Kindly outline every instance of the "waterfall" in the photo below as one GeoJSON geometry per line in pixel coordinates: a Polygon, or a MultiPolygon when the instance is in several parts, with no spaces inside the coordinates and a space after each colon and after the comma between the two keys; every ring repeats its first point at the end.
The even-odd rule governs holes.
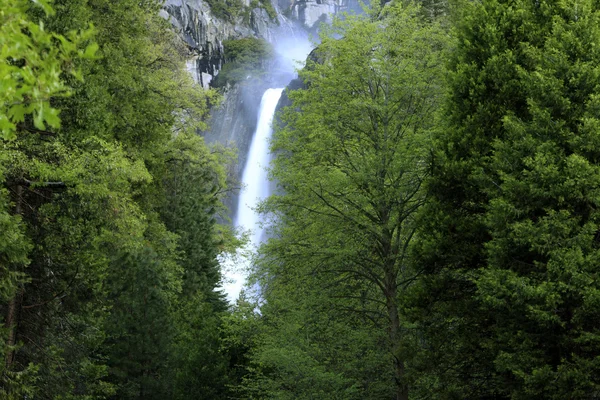
{"type": "MultiPolygon", "coordinates": [[[[263,230],[260,226],[260,218],[255,210],[259,202],[269,197],[269,182],[266,170],[270,161],[269,142],[272,132],[272,123],[276,107],[284,88],[266,90],[262,97],[259,109],[257,126],[253,136],[242,178],[243,188],[239,197],[235,227],[241,230],[250,230],[250,239],[246,250],[255,251],[263,239],[263,230]]],[[[233,302],[237,299],[241,290],[245,284],[248,266],[248,261],[239,255],[234,259],[225,261],[225,282],[223,288],[227,294],[229,301],[233,302]]]]}
{"type": "Polygon", "coordinates": [[[240,194],[237,211],[236,227],[243,229],[248,229],[252,230],[250,243],[254,246],[258,246],[262,239],[262,230],[259,226],[259,217],[254,210],[259,201],[266,199],[269,195],[269,183],[266,169],[270,161],[269,142],[272,132],[272,123],[275,109],[283,89],[268,89],[263,95],[260,106],[256,131],[253,136],[242,178],[244,188],[240,194]]]}

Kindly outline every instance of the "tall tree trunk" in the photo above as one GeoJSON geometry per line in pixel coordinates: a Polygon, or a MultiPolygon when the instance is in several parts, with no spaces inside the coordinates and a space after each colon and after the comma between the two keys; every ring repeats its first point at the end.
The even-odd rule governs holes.
{"type": "MultiPolygon", "coordinates": [[[[24,292],[23,288],[19,287],[14,295],[10,300],[7,309],[5,321],[5,326],[8,330],[7,345],[8,348],[5,355],[5,365],[7,370],[9,371],[14,361],[14,346],[16,345],[17,333],[18,317],[20,310],[21,302],[24,292]]],[[[22,204],[23,186],[18,184],[16,188],[15,211],[16,215],[22,215],[22,204]]]]}
{"type": "Polygon", "coordinates": [[[5,365],[7,370],[10,370],[13,363],[15,354],[14,347],[17,341],[17,327],[19,319],[19,314],[24,290],[21,286],[10,301],[7,309],[5,325],[8,329],[7,346],[8,348],[5,357],[5,365]]]}
{"type": "Polygon", "coordinates": [[[404,381],[405,366],[403,360],[400,359],[400,321],[397,302],[397,291],[396,272],[395,265],[388,265],[395,263],[389,262],[385,269],[385,278],[384,282],[386,302],[389,320],[389,330],[390,348],[392,353],[394,366],[396,389],[395,400],[408,400],[408,387],[404,381]]]}

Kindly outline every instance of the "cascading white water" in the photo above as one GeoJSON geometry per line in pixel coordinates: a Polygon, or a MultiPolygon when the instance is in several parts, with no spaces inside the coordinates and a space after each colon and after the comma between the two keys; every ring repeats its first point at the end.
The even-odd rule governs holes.
{"type": "Polygon", "coordinates": [[[270,161],[269,142],[272,132],[272,122],[276,106],[282,93],[283,89],[268,89],[263,95],[260,106],[257,127],[252,140],[242,178],[244,188],[240,194],[237,211],[236,226],[243,229],[248,229],[252,230],[251,244],[258,247],[262,238],[262,230],[259,226],[259,217],[254,210],[260,201],[265,200],[269,195],[269,183],[266,169],[270,161]]]}
{"type": "MultiPolygon", "coordinates": [[[[242,178],[243,188],[239,197],[235,226],[242,230],[250,230],[249,250],[253,251],[259,246],[263,236],[263,230],[260,226],[259,216],[255,210],[259,202],[269,197],[269,182],[267,174],[267,168],[270,160],[269,147],[269,142],[272,132],[272,122],[276,107],[283,90],[281,87],[277,89],[268,89],[263,95],[259,109],[257,127],[253,136],[242,178]]],[[[223,287],[230,301],[235,301],[245,283],[247,265],[227,265],[225,269],[225,278],[226,282],[223,287]]],[[[235,263],[231,259],[227,264],[235,263]]],[[[239,261],[244,257],[237,257],[239,261]]]]}

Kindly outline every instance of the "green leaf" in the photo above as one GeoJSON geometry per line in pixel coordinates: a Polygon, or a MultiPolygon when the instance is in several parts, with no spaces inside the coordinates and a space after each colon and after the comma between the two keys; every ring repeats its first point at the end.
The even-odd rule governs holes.
{"type": "Polygon", "coordinates": [[[57,129],[60,125],[60,120],[59,115],[60,111],[54,108],[50,108],[45,112],[44,117],[45,121],[52,127],[57,129]]]}
{"type": "Polygon", "coordinates": [[[45,117],[45,113],[44,104],[40,103],[34,111],[34,125],[37,129],[44,130],[46,129],[44,122],[45,117]]]}
{"type": "Polygon", "coordinates": [[[91,59],[95,58],[95,56],[99,48],[99,45],[95,42],[90,44],[86,47],[86,48],[83,54],[83,58],[91,59]]]}

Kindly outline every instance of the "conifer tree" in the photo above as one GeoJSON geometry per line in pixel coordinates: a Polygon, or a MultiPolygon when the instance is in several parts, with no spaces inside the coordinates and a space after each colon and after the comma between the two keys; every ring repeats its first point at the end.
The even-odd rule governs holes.
{"type": "Polygon", "coordinates": [[[600,176],[597,135],[599,114],[600,12],[597,1],[517,1],[487,0],[480,3],[464,3],[455,17],[456,49],[450,64],[451,91],[445,114],[448,124],[438,139],[438,152],[430,190],[434,198],[428,209],[421,248],[422,264],[430,272],[421,294],[428,299],[419,316],[430,348],[437,349],[424,357],[435,372],[430,377],[428,390],[459,398],[582,399],[596,396],[599,388],[598,371],[598,238],[599,224],[597,187],[600,176]]]}
{"type": "Polygon", "coordinates": [[[209,101],[217,100],[213,92],[196,87],[184,69],[181,47],[167,21],[159,16],[161,1],[93,1],[55,0],[52,9],[43,1],[34,2],[44,7],[28,7],[29,1],[3,0],[0,9],[2,56],[0,60],[1,85],[0,128],[2,132],[0,207],[0,225],[8,229],[0,234],[0,309],[5,317],[1,349],[4,356],[0,397],[47,399],[168,398],[176,391],[174,374],[170,370],[185,347],[179,339],[203,332],[212,339],[199,344],[196,352],[216,353],[217,362],[227,364],[217,351],[219,312],[226,308],[221,297],[213,292],[220,278],[215,257],[220,243],[214,221],[225,182],[220,158],[210,153],[194,130],[204,124],[209,101]],[[175,322],[198,298],[210,297],[206,325],[175,322]],[[191,187],[189,193],[173,181],[177,169],[171,157],[187,166],[183,169],[191,187]],[[90,40],[89,24],[94,23],[94,42],[90,40]],[[168,203],[186,205],[171,212],[168,203]],[[186,157],[175,154],[182,150],[186,157]]]}

